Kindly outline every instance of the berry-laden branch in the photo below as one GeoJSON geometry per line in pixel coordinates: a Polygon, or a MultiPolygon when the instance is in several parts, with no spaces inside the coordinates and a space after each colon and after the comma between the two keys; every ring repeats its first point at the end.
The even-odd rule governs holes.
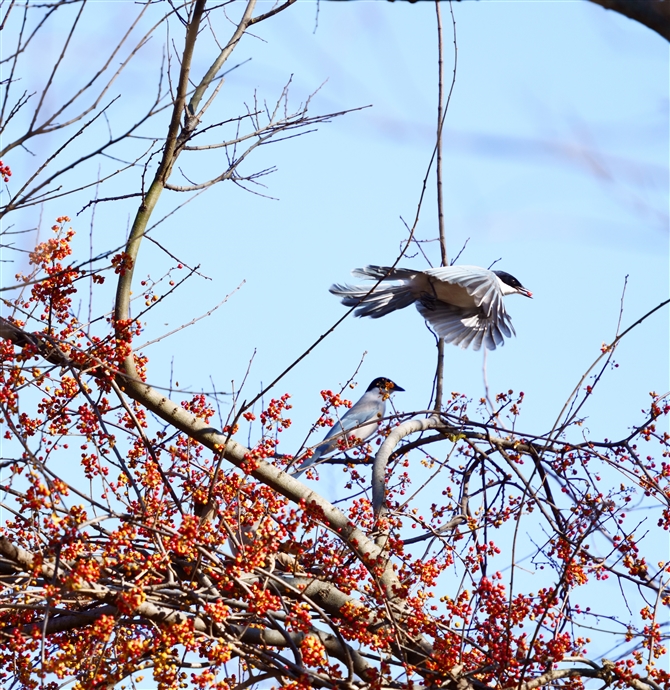
{"type": "MultiPolygon", "coordinates": [[[[215,666],[236,658],[287,683],[307,678],[312,687],[386,684],[402,687],[401,674],[433,684],[446,683],[484,690],[495,676],[506,689],[533,682],[536,687],[563,679],[600,678],[633,688],[654,687],[664,675],[642,678],[625,665],[546,670],[547,666],[583,655],[585,639],[566,635],[564,624],[578,625],[583,613],[571,600],[586,582],[609,576],[654,593],[659,605],[669,599],[666,566],[651,572],[624,514],[628,491],[597,496],[587,484],[593,464],[623,473],[663,506],[668,525],[668,473],[660,472],[635,449],[638,441],[659,442],[667,454],[669,441],[655,426],[670,410],[667,400],[655,395],[643,421],[621,441],[576,442],[501,429],[470,414],[466,397],[454,393],[441,417],[409,418],[390,429],[375,458],[373,502],[354,500],[342,510],[282,471],[294,458],[276,454],[276,434],[290,425],[288,395],[270,402],[260,415],[262,438],[254,448],[232,444],[233,426],[218,431],[209,424],[214,411],[201,395],[172,406],[172,419],[184,419],[185,433],[155,429],[142,404],[113,406],[106,394],[122,387],[118,345],[103,338],[82,339],[84,330],[71,311],[80,271],[66,264],[72,235],[62,218],[54,239],[37,247],[31,258],[45,275],[30,275],[31,294],[19,306],[44,329],[29,332],[20,321],[2,321],[2,411],[14,438],[23,439],[23,456],[12,463],[12,478],[3,487],[13,513],[0,546],[0,572],[10,586],[4,599],[3,641],[12,660],[20,652],[28,660],[35,630],[52,651],[42,671],[67,674],[81,667],[81,655],[58,643],[87,629],[87,656],[100,660],[79,678],[123,678],[144,664],[152,648],[166,651],[165,672],[176,673],[182,662],[173,654],[180,645],[215,666]],[[532,511],[551,535],[536,553],[555,570],[554,581],[536,594],[507,592],[494,568],[502,550],[485,534],[500,532],[532,511]],[[70,441],[84,436],[79,462],[95,487],[89,498],[75,480],[65,481],[55,459],[71,456],[70,441]],[[423,456],[439,469],[406,500],[398,501],[413,484],[400,465],[423,456]],[[446,473],[443,504],[432,504],[426,516],[416,511],[422,490],[446,473]],[[464,573],[462,587],[444,589],[439,612],[431,588],[447,583],[457,562],[464,573]],[[221,443],[239,449],[239,472],[219,469],[221,443]],[[588,548],[591,538],[605,539],[611,551],[604,557],[588,548]],[[426,537],[405,537],[407,523],[424,528],[426,537]],[[23,390],[35,390],[39,404],[31,411],[23,390]],[[46,370],[34,364],[36,358],[60,365],[46,370]],[[426,544],[420,557],[409,547],[426,544]],[[114,660],[101,652],[107,647],[115,649],[114,660]],[[440,433],[414,439],[430,428],[440,433]]],[[[639,634],[648,656],[662,653],[655,610],[647,611],[639,634]]],[[[524,396],[498,395],[500,406],[516,419],[524,396]]],[[[144,376],[145,359],[135,353],[137,370],[144,376]]],[[[142,329],[135,323],[127,341],[142,329]]],[[[113,262],[123,271],[123,255],[113,262]]]]}
{"type": "MultiPolygon", "coordinates": [[[[253,476],[296,503],[306,502],[321,514],[331,528],[353,544],[358,557],[372,566],[380,555],[377,547],[349,522],[345,515],[319,496],[259,457],[250,462],[251,451],[233,440],[229,434],[223,434],[189,413],[141,380],[136,367],[135,359],[129,352],[123,358],[118,383],[125,393],[175,428],[187,434],[198,443],[222,455],[235,466],[243,468],[253,476]]],[[[128,329],[133,323],[129,311],[132,280],[142,238],[154,208],[167,182],[178,155],[181,142],[188,139],[194,121],[188,120],[180,134],[180,118],[185,106],[192,62],[198,35],[205,10],[205,0],[197,0],[186,27],[185,44],[171,122],[159,166],[142,205],[137,214],[125,250],[119,276],[116,299],[115,318],[117,337],[127,352],[129,339],[128,329]]],[[[251,21],[252,0],[248,5],[229,45],[236,44],[251,21]]],[[[400,585],[390,571],[382,579],[383,585],[389,593],[400,585]]],[[[211,84],[211,77],[206,77],[203,83],[211,84]]],[[[220,68],[223,63],[217,58],[216,65],[220,68]]],[[[224,51],[226,58],[231,52],[224,51]]]]}

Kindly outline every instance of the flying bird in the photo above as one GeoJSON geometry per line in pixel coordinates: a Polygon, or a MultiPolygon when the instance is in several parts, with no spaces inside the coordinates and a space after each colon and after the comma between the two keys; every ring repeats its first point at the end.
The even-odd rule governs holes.
{"type": "Polygon", "coordinates": [[[401,392],[405,390],[386,377],[380,377],[373,380],[361,398],[333,425],[321,444],[316,448],[312,456],[304,461],[293,475],[297,477],[303,473],[309,466],[315,463],[323,456],[337,451],[341,441],[348,445],[354,445],[365,441],[375,434],[379,424],[385,413],[386,400],[395,392],[401,392]],[[354,441],[349,444],[349,440],[353,437],[354,441]]]}
{"type": "Polygon", "coordinates": [[[370,295],[370,287],[333,284],[329,291],[342,298],[342,303],[348,307],[356,307],[354,315],[378,318],[413,304],[437,334],[445,342],[477,350],[483,345],[490,350],[503,345],[505,337],[516,335],[511,320],[505,309],[502,297],[513,294],[533,296],[515,277],[503,271],[495,271],[473,266],[453,266],[429,269],[424,271],[371,265],[352,272],[354,276],[381,282],[370,295]]]}

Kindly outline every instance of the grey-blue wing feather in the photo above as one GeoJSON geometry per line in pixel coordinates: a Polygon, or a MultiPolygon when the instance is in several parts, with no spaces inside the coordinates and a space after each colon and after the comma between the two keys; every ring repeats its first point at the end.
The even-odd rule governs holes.
{"type": "Polygon", "coordinates": [[[297,477],[311,465],[317,462],[321,457],[337,450],[340,440],[348,436],[350,430],[361,440],[365,440],[375,433],[379,420],[384,416],[385,402],[377,397],[370,399],[366,394],[335,423],[324,438],[322,443],[316,448],[312,456],[299,466],[299,470],[293,474],[297,477]]]}

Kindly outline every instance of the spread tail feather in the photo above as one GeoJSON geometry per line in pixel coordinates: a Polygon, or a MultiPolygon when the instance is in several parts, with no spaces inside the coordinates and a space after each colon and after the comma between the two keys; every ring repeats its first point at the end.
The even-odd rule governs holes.
{"type": "Polygon", "coordinates": [[[364,268],[357,268],[352,271],[352,275],[365,279],[378,280],[411,280],[416,276],[417,272],[409,269],[386,267],[387,266],[369,265],[364,268]]]}
{"type": "Polygon", "coordinates": [[[341,297],[342,304],[348,307],[357,307],[354,314],[359,317],[368,316],[375,318],[379,318],[396,310],[404,308],[415,302],[417,298],[408,285],[378,286],[369,296],[370,288],[365,286],[357,286],[334,284],[330,289],[331,293],[341,297]]]}

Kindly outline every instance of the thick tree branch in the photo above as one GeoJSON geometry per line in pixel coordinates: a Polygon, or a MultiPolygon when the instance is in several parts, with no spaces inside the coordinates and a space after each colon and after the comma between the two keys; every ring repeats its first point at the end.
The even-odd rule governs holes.
{"type": "Polygon", "coordinates": [[[386,468],[390,457],[395,448],[402,439],[411,434],[432,429],[446,430],[450,429],[437,415],[424,419],[411,419],[394,428],[387,437],[377,453],[373,466],[372,483],[373,508],[377,520],[383,518],[386,512],[386,468]]]}
{"type": "Polygon", "coordinates": [[[670,42],[670,3],[665,0],[588,0],[604,8],[617,12],[648,27],[670,42]]]}

